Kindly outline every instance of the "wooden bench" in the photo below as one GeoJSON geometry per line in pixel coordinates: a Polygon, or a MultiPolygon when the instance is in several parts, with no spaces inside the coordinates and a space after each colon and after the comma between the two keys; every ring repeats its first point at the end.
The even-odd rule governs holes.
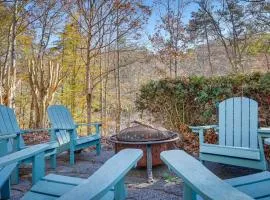
{"type": "Polygon", "coordinates": [[[171,170],[184,181],[184,200],[204,199],[223,200],[242,200],[259,199],[263,200],[270,199],[270,172],[263,172],[255,174],[226,180],[222,180],[215,175],[210,171],[200,162],[185,152],[181,150],[172,150],[168,151],[165,151],[161,153],[160,157],[168,167],[171,170]]]}
{"type": "Polygon", "coordinates": [[[140,149],[126,149],[121,151],[115,155],[107,161],[92,175],[87,179],[50,174],[46,176],[35,185],[25,195],[22,199],[25,200],[51,200],[55,199],[70,200],[89,200],[112,199],[123,200],[126,196],[126,192],[124,183],[124,179],[127,173],[137,164],[138,160],[142,157],[143,153],[140,149]]]}
{"type": "Polygon", "coordinates": [[[28,161],[33,163],[32,172],[32,180],[33,184],[40,180],[45,174],[45,159],[44,161],[45,151],[49,148],[49,144],[41,144],[39,145],[31,146],[31,147],[0,157],[0,181],[1,195],[1,199],[9,199],[10,195],[10,177],[12,173],[16,168],[18,163],[19,163],[24,160],[28,160],[28,161]]]}

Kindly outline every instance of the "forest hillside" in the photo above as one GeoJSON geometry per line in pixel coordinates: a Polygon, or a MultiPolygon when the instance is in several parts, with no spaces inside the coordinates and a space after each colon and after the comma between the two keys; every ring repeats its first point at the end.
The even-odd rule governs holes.
{"type": "Polygon", "coordinates": [[[270,5],[268,1],[220,0],[213,1],[207,0],[170,0],[166,1],[158,0],[101,0],[97,1],[89,0],[23,0],[2,0],[0,6],[0,103],[15,109],[21,128],[41,128],[49,126],[46,111],[49,105],[56,104],[62,104],[68,107],[77,122],[88,122],[101,121],[103,125],[103,135],[112,134],[127,126],[134,120],[143,120],[147,121],[152,117],[143,115],[137,109],[135,103],[139,96],[141,87],[151,81],[163,79],[177,79],[181,77],[198,76],[213,77],[236,74],[249,74],[253,72],[265,73],[270,71],[270,5]]]}

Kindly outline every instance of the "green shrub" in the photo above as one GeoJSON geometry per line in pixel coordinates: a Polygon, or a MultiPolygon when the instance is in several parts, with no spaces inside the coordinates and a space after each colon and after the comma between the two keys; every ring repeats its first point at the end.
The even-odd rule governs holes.
{"type": "Polygon", "coordinates": [[[155,117],[162,120],[164,124],[167,128],[178,129],[180,124],[198,125],[209,124],[213,124],[217,123],[217,104],[225,99],[236,96],[245,96],[256,100],[259,104],[259,116],[260,126],[270,126],[270,72],[263,74],[257,73],[242,75],[234,75],[214,77],[205,77],[199,76],[183,77],[176,79],[164,79],[156,81],[151,81],[141,87],[140,92],[136,100],[137,109],[141,111],[148,111],[155,117]]]}

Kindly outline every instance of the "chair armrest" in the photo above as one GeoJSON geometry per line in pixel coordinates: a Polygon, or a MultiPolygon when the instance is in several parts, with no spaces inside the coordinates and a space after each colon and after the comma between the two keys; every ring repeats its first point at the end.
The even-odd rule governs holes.
{"type": "Polygon", "coordinates": [[[189,127],[193,132],[198,133],[199,133],[200,130],[205,130],[213,128],[213,129],[218,130],[219,126],[218,128],[218,125],[208,125],[204,126],[189,126],[189,127]]]}
{"type": "Polygon", "coordinates": [[[199,140],[200,144],[204,143],[204,136],[205,130],[213,128],[216,130],[218,130],[218,126],[216,125],[207,125],[205,126],[189,126],[189,128],[193,131],[191,132],[198,133],[199,133],[199,140]]]}
{"type": "Polygon", "coordinates": [[[138,149],[124,149],[105,162],[101,167],[84,182],[75,187],[71,190],[59,198],[59,200],[71,200],[78,199],[82,200],[97,199],[101,199],[105,195],[114,187],[114,191],[116,195],[114,199],[125,199],[124,184],[124,178],[129,171],[134,167],[135,167],[137,163],[143,155],[142,150],[138,149]]]}
{"type": "Polygon", "coordinates": [[[269,145],[270,145],[270,127],[263,127],[258,129],[258,133],[259,137],[263,138],[260,140],[264,141],[264,144],[269,145]]]}
{"type": "Polygon", "coordinates": [[[259,128],[258,131],[259,134],[268,135],[269,138],[270,136],[270,127],[261,127],[263,128],[259,128]]]}
{"type": "Polygon", "coordinates": [[[94,126],[96,130],[96,134],[100,134],[100,127],[103,125],[101,123],[97,122],[93,123],[89,123],[91,124],[84,123],[76,124],[76,127],[83,126],[89,126],[87,127],[91,126],[94,126]]]}
{"type": "Polygon", "coordinates": [[[4,140],[17,137],[19,135],[15,134],[7,134],[5,135],[0,135],[0,140],[4,140]]]}
{"type": "Polygon", "coordinates": [[[82,123],[76,124],[77,127],[82,126],[102,126],[102,124],[98,122],[94,123],[88,123],[90,124],[86,123],[82,123]]]}
{"type": "Polygon", "coordinates": [[[65,130],[69,132],[74,130],[76,127],[72,128],[52,128],[49,130],[54,131],[65,130]]]}
{"type": "Polygon", "coordinates": [[[48,132],[53,129],[49,128],[45,128],[43,129],[29,129],[21,130],[21,134],[25,134],[37,132],[41,132],[48,131],[48,132]]]}
{"type": "Polygon", "coordinates": [[[9,154],[5,156],[0,157],[0,167],[3,167],[7,165],[27,159],[35,155],[45,151],[49,148],[50,148],[50,145],[48,144],[37,144],[39,145],[34,145],[19,151],[14,152],[14,153],[9,154]]]}
{"type": "Polygon", "coordinates": [[[229,200],[227,199],[236,200],[249,200],[254,199],[246,194],[238,190],[219,178],[209,170],[200,162],[193,157],[189,155],[185,152],[181,150],[172,150],[168,151],[163,151],[160,156],[161,160],[178,176],[181,177],[184,182],[184,197],[191,197],[189,199],[193,199],[192,197],[195,193],[199,195],[204,199],[210,199],[229,200]]]}

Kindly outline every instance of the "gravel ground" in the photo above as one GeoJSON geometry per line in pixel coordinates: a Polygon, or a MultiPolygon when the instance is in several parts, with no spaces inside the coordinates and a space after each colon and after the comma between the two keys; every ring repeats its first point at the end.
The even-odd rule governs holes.
{"type": "MultiPolygon", "coordinates": [[[[183,188],[181,179],[178,178],[168,171],[166,166],[163,165],[153,168],[154,182],[150,184],[147,182],[146,173],[146,169],[135,169],[130,171],[126,179],[126,182],[128,190],[128,200],[148,200],[152,199],[161,200],[176,200],[182,199],[182,194],[183,188]]],[[[64,153],[59,156],[57,160],[58,167],[54,170],[47,168],[47,173],[54,173],[62,175],[86,178],[92,174],[108,159],[115,153],[109,148],[105,146],[100,156],[96,156],[94,151],[90,149],[87,149],[76,155],[76,163],[73,167],[69,165],[68,154],[64,153]]],[[[211,163],[206,163],[206,166],[218,176],[222,178],[228,178],[240,176],[256,172],[255,170],[241,168],[211,163]]],[[[16,200],[21,198],[25,192],[29,190],[31,186],[31,167],[23,167],[20,171],[20,184],[12,186],[12,198],[10,199],[16,200]]]]}

